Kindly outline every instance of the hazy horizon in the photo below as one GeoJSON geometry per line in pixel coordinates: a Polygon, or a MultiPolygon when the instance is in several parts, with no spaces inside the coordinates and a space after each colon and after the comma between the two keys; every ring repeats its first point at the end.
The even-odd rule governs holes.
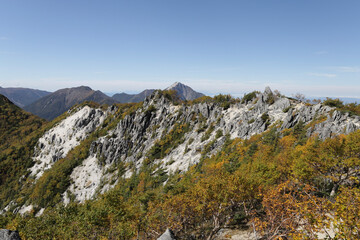
{"type": "MultiPolygon", "coordinates": [[[[356,97],[336,96],[310,96],[302,94],[304,95],[306,99],[313,100],[317,99],[315,100],[321,99],[319,100],[324,100],[328,97],[333,98],[340,98],[344,103],[348,103],[355,102],[360,103],[360,98],[356,97]]],[[[111,97],[116,94],[122,93],[131,94],[137,94],[147,89],[143,89],[139,91],[122,91],[108,92],[97,89],[92,88],[92,90],[99,90],[101,91],[108,96],[111,97]]],[[[250,91],[246,92],[236,94],[224,93],[217,93],[220,94],[229,94],[233,96],[234,97],[240,97],[240,98],[245,94],[249,93],[250,91]]],[[[292,97],[294,97],[297,93],[303,94],[300,92],[292,93],[281,93],[285,95],[285,96],[292,97]]],[[[218,95],[216,94],[209,94],[205,92],[200,92],[208,96],[214,97],[212,96],[218,95]]],[[[252,91],[262,91],[265,89],[253,89],[252,91]]],[[[37,90],[47,91],[49,90],[31,88],[37,90]]],[[[165,88],[170,86],[171,84],[163,88],[156,88],[159,89],[165,89],[165,88]]],[[[62,89],[57,89],[54,91],[48,91],[50,92],[54,92],[62,89]]],[[[269,86],[272,90],[273,91],[279,89],[274,89],[269,86]]],[[[3,87],[6,88],[17,88],[15,87],[3,87]]],[[[81,87],[79,86],[72,86],[75,87],[81,87]]],[[[198,90],[194,89],[192,89],[196,91],[198,90]]],[[[80,86],[84,86],[86,85],[82,85],[80,86]]],[[[187,85],[190,87],[192,86],[187,85]]],[[[21,88],[23,87],[18,87],[21,88]]]]}
{"type": "Polygon", "coordinates": [[[32,1],[18,0],[20,1],[2,1],[0,12],[0,87],[22,87],[50,91],[83,85],[108,93],[137,93],[149,88],[162,89],[178,81],[208,95],[215,95],[221,93],[236,96],[255,90],[263,90],[267,85],[286,95],[302,93],[306,96],[360,98],[360,77],[359,46],[360,34],[357,30],[360,19],[358,12],[360,2],[356,1],[339,2],[330,0],[285,2],[273,0],[265,1],[221,1],[209,0],[189,1],[142,0],[136,1],[99,0],[89,1],[81,0],[73,2],[36,0],[32,1]]]}

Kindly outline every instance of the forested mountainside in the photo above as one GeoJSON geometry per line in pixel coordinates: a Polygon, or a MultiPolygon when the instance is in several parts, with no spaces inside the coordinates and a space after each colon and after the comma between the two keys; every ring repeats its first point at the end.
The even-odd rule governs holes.
{"type": "Polygon", "coordinates": [[[45,124],[45,121],[21,109],[4,96],[0,94],[0,176],[0,199],[6,199],[12,196],[12,192],[20,191],[21,185],[18,181],[20,175],[26,173],[28,167],[30,167],[33,163],[30,158],[37,140],[41,136],[32,134],[45,124]]]}
{"type": "Polygon", "coordinates": [[[31,114],[26,112],[17,106],[12,103],[9,99],[2,95],[0,95],[0,136],[1,140],[0,149],[3,150],[9,148],[9,144],[12,142],[21,141],[29,134],[41,126],[45,121],[31,114]]]}
{"type": "MultiPolygon", "coordinates": [[[[360,198],[358,187],[360,152],[360,129],[359,105],[343,105],[340,101],[330,99],[314,105],[285,97],[267,88],[264,93],[252,92],[239,99],[235,99],[225,94],[183,102],[174,91],[156,91],[143,102],[135,104],[117,104],[106,108],[90,103],[76,106],[59,118],[30,134],[38,137],[31,151],[24,153],[24,161],[32,163],[20,166],[20,174],[15,178],[5,178],[1,184],[1,209],[0,226],[19,230],[24,239],[157,239],[169,226],[179,239],[213,239],[219,230],[226,227],[251,229],[254,239],[262,237],[269,239],[284,237],[295,239],[317,239],[322,234],[349,239],[357,239],[360,198]],[[11,192],[7,186],[17,185],[11,192]]],[[[5,152],[1,155],[8,160],[12,156],[5,152]]]]}

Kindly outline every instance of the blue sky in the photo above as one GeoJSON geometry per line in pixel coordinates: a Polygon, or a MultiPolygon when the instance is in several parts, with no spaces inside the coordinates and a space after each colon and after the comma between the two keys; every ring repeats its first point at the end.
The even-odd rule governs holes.
{"type": "Polygon", "coordinates": [[[305,0],[301,1],[269,0],[135,0],[123,1],[117,0],[0,0],[0,87],[27,87],[53,91],[61,88],[85,85],[106,92],[138,92],[146,88],[164,88],[177,81],[185,83],[197,90],[211,95],[219,93],[228,93],[238,96],[253,90],[263,90],[266,85],[288,95],[299,92],[309,96],[319,96],[360,97],[360,1],[305,0]]]}

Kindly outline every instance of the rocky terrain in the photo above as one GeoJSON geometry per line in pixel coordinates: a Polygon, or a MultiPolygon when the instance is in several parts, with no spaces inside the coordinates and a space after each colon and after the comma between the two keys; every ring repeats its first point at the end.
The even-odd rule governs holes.
{"type": "MultiPolygon", "coordinates": [[[[256,97],[247,103],[236,103],[225,109],[218,104],[205,102],[188,105],[175,105],[165,97],[156,92],[145,100],[142,107],[135,114],[126,116],[118,125],[105,136],[92,143],[89,158],[84,161],[82,165],[76,168],[72,175],[74,182],[69,189],[76,197],[79,202],[92,197],[96,189],[102,192],[109,188],[108,182],[114,182],[116,173],[110,174],[106,173],[109,168],[120,161],[134,164],[138,170],[143,162],[152,157],[166,172],[186,171],[192,165],[198,163],[204,151],[212,154],[219,150],[225,141],[227,135],[231,138],[248,138],[253,135],[261,133],[272,127],[280,131],[293,127],[300,123],[305,125],[311,124],[307,130],[307,136],[316,134],[322,139],[343,133],[348,133],[360,128],[360,120],[358,116],[353,118],[320,104],[314,105],[307,104],[283,97],[276,97],[271,105],[267,101],[275,96],[268,87],[264,93],[258,93],[256,97]],[[173,130],[182,131],[179,142],[172,142],[172,146],[167,149],[163,155],[158,153],[156,148],[161,146],[156,144],[165,139],[173,130]]],[[[132,171],[128,168],[124,176],[129,177],[132,171]]]]}
{"type": "MultiPolygon", "coordinates": [[[[85,203],[92,199],[97,199],[124,182],[132,179],[150,168],[149,175],[165,183],[171,176],[187,173],[189,169],[202,165],[202,161],[219,152],[223,152],[229,142],[240,141],[261,136],[285,136],[292,131],[300,141],[313,136],[323,140],[342,134],[348,134],[360,128],[360,117],[336,108],[321,104],[311,104],[283,96],[267,87],[264,92],[254,92],[247,94],[241,99],[235,99],[228,95],[218,95],[213,98],[204,96],[192,101],[182,101],[175,91],[155,91],[141,103],[119,104],[104,107],[94,103],[85,103],[75,106],[53,122],[38,124],[39,129],[24,139],[23,143],[11,146],[11,151],[3,153],[0,157],[7,172],[11,171],[12,175],[2,174],[1,193],[4,197],[1,214],[8,212],[18,213],[25,216],[29,213],[39,217],[50,208],[63,204],[72,207],[76,203],[85,203]],[[11,192],[5,187],[11,184],[11,192]],[[14,166],[12,159],[19,162],[14,166]],[[25,143],[27,148],[23,149],[25,143]],[[22,154],[20,159],[18,153],[22,154]]],[[[242,239],[245,235],[252,240],[251,232],[227,229],[218,232],[214,239],[226,239],[228,235],[237,236],[233,239],[242,239]]],[[[16,113],[12,109],[17,109],[19,113],[3,123],[15,122],[24,113],[4,97],[4,110],[16,113]]]]}
{"type": "MultiPolygon", "coordinates": [[[[268,88],[262,93],[253,93],[240,102],[224,98],[216,101],[210,98],[200,99],[191,103],[178,103],[161,92],[157,91],[145,99],[142,105],[134,112],[125,116],[105,135],[92,142],[89,150],[89,156],[71,172],[71,184],[63,194],[63,202],[70,203],[70,194],[75,201],[82,202],[110,189],[120,180],[119,176],[128,177],[145,163],[151,162],[158,165],[163,171],[170,173],[185,171],[191,166],[198,163],[202,156],[216,153],[228,138],[232,139],[239,138],[245,139],[273,128],[280,132],[286,129],[302,124],[307,127],[306,136],[316,135],[321,139],[344,133],[348,133],[360,128],[360,120],[358,116],[352,117],[327,106],[307,104],[296,100],[276,95],[268,88]],[[124,165],[123,173],[119,174],[119,163],[124,165]]],[[[110,114],[110,110],[95,109],[85,106],[71,114],[65,119],[49,130],[38,140],[33,159],[35,163],[33,167],[29,169],[31,173],[37,179],[59,159],[64,158],[68,152],[83,141],[88,134],[92,132],[102,124],[107,117],[118,117],[110,114]]]]}

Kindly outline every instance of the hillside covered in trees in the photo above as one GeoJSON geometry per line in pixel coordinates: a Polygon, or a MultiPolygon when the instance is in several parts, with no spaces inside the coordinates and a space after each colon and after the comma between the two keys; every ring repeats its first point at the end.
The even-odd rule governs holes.
{"type": "MultiPolygon", "coordinates": [[[[29,163],[11,178],[5,178],[1,186],[3,212],[0,216],[0,227],[18,230],[23,239],[156,239],[169,227],[178,239],[215,239],[219,230],[226,228],[247,229],[254,239],[359,239],[360,205],[359,174],[360,155],[359,104],[343,104],[340,100],[328,99],[321,104],[304,103],[267,90],[263,93],[255,92],[245,95],[241,100],[225,95],[220,95],[213,98],[205,97],[192,101],[180,101],[172,91],[156,92],[142,103],[134,104],[118,104],[102,110],[99,105],[86,103],[75,107],[67,113],[50,123],[41,123],[27,133],[32,140],[24,143],[30,150],[20,153],[29,163]],[[39,165],[48,146],[39,140],[44,138],[53,149],[63,145],[64,137],[75,144],[65,152],[64,147],[56,153],[56,158],[40,171],[32,173],[32,167],[39,165]],[[64,135],[61,127],[66,119],[75,119],[68,122],[68,135],[64,135]],[[82,113],[84,108],[93,110],[82,113]],[[87,179],[83,184],[79,179],[87,179]],[[30,206],[29,211],[21,211],[30,206]]],[[[12,152],[1,151],[1,165],[7,159],[15,162],[20,152],[20,148],[13,148],[12,152]]],[[[20,141],[17,137],[7,137],[13,142],[20,141]]]]}

